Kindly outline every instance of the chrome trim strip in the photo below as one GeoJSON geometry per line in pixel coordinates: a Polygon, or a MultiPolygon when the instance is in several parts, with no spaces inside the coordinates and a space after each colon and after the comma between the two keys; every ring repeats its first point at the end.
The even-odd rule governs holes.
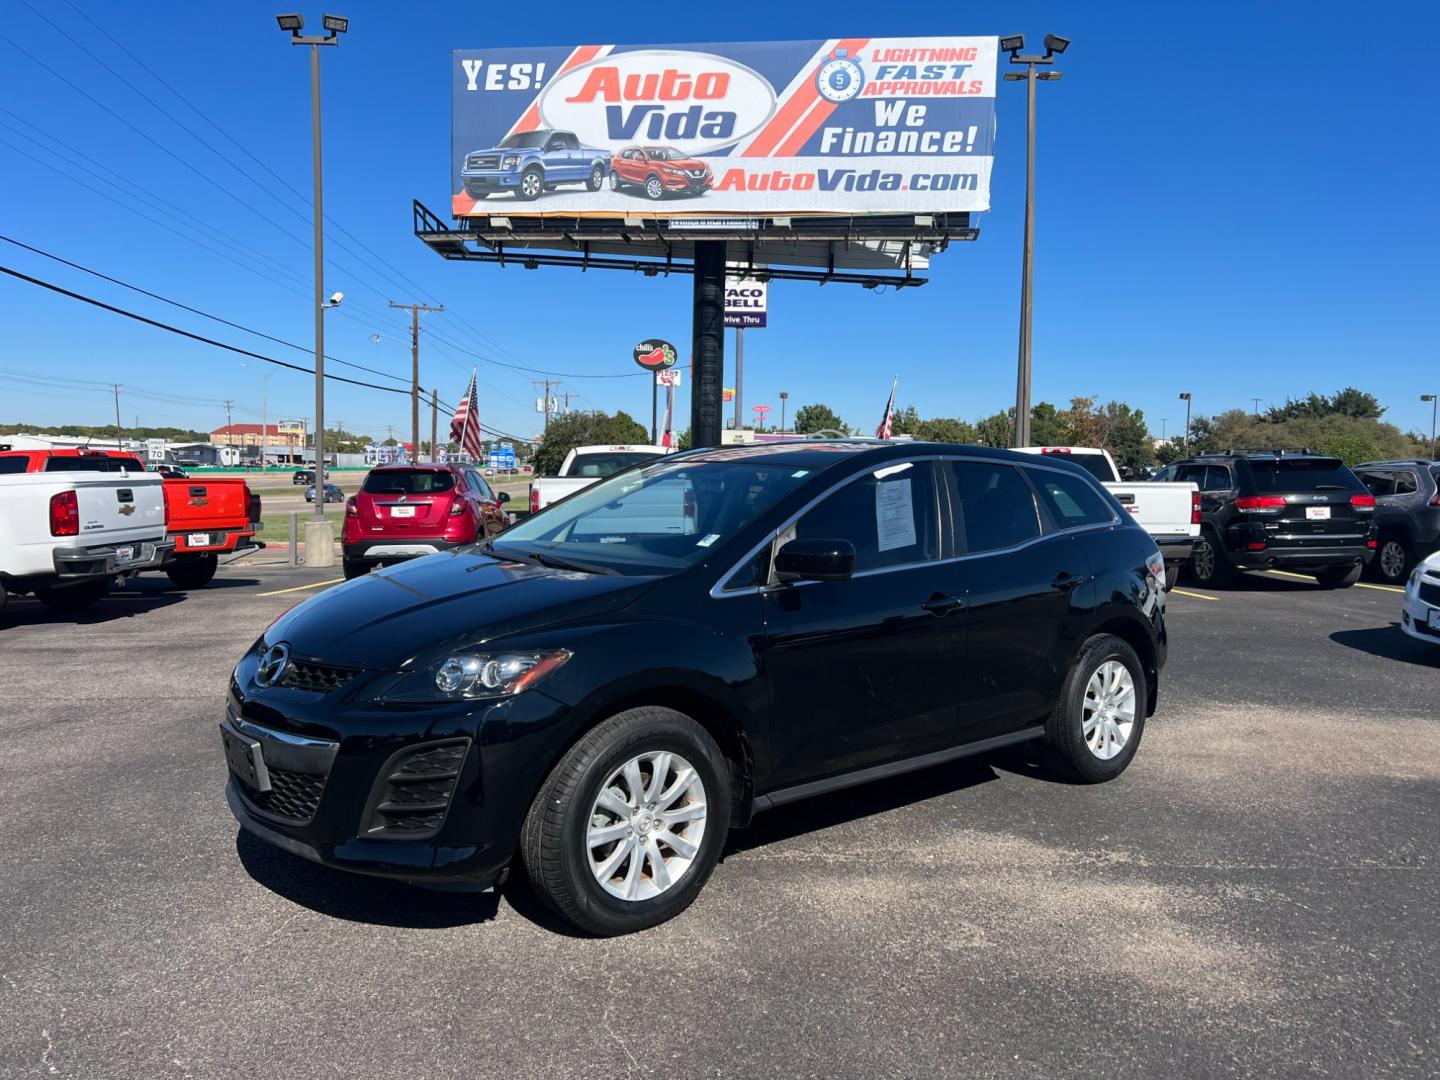
{"type": "Polygon", "coordinates": [[[294,746],[333,750],[338,748],[338,742],[301,736],[262,727],[240,717],[231,710],[227,715],[236,729],[255,738],[266,739],[294,746]]]}

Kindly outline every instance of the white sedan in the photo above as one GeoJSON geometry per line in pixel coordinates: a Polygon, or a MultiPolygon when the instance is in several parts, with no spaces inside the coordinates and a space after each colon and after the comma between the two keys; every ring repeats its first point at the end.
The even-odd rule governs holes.
{"type": "Polygon", "coordinates": [[[1401,622],[1402,628],[1407,635],[1440,647],[1440,552],[1435,552],[1417,566],[1408,581],[1401,622]]]}

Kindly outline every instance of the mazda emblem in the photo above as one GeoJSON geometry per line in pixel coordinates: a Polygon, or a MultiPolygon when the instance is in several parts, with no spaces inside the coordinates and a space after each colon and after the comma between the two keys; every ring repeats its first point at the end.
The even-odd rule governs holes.
{"type": "Polygon", "coordinates": [[[289,663],[289,646],[281,642],[267,650],[262,656],[255,678],[258,686],[269,687],[278,684],[284,676],[289,663]]]}

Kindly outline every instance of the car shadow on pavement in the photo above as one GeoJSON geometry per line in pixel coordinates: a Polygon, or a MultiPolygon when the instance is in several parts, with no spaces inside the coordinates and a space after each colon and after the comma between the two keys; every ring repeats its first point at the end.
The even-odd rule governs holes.
{"type": "Polygon", "coordinates": [[[43,624],[95,625],[122,619],[132,618],[171,606],[182,601],[185,594],[178,592],[123,593],[113,593],[89,608],[79,611],[52,610],[33,598],[12,598],[0,611],[0,629],[43,624]]]}
{"type": "Polygon", "coordinates": [[[1341,630],[1328,635],[1336,643],[1377,657],[1409,663],[1419,666],[1440,669],[1440,638],[1434,647],[1403,634],[1398,622],[1392,622],[1388,626],[1341,630]]]}
{"type": "Polygon", "coordinates": [[[799,801],[757,814],[749,827],[731,831],[722,858],[890,811],[998,779],[994,766],[1000,765],[1000,755],[992,754],[961,760],[799,801]]]}
{"type": "Polygon", "coordinates": [[[254,881],[280,896],[310,910],[342,920],[410,929],[444,929],[492,920],[499,908],[496,892],[436,892],[394,880],[349,873],[313,863],[264,842],[241,829],[236,832],[236,851],[241,863],[254,881]]]}

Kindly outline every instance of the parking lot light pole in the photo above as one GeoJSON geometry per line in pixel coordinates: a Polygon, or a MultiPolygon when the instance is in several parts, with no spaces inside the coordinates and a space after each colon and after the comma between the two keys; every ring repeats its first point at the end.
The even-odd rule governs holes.
{"type": "Polygon", "coordinates": [[[1037,66],[1053,64],[1055,55],[1063,53],[1070,43],[1069,39],[1048,33],[1044,40],[1046,51],[1043,55],[1020,55],[1024,45],[1023,34],[1000,38],[999,49],[1010,52],[1010,63],[1026,66],[1025,72],[1007,72],[1003,78],[1007,81],[1027,81],[1026,183],[1019,341],[1017,372],[1017,391],[1014,430],[1014,446],[1030,445],[1031,431],[1033,253],[1035,165],[1036,82],[1059,80],[1063,74],[1055,71],[1037,71],[1037,66]]]}
{"type": "Polygon", "coordinates": [[[319,47],[339,45],[338,35],[348,31],[348,18],[327,14],[323,16],[324,36],[303,36],[304,18],[297,14],[282,14],[276,17],[280,29],[291,33],[293,45],[309,45],[311,52],[311,99],[314,237],[313,242],[315,306],[315,460],[317,494],[314,520],[306,526],[306,564],[313,566],[332,566],[334,561],[332,528],[325,514],[324,485],[324,313],[327,306],[324,297],[322,160],[319,47]]]}
{"type": "Polygon", "coordinates": [[[1428,402],[1432,404],[1432,430],[1430,456],[1432,461],[1436,459],[1436,433],[1437,405],[1440,401],[1437,401],[1437,394],[1429,394],[1421,395],[1420,401],[1424,402],[1428,402]]]}
{"type": "Polygon", "coordinates": [[[1189,448],[1191,425],[1191,402],[1192,396],[1191,392],[1181,392],[1178,399],[1186,401],[1186,417],[1183,440],[1184,453],[1187,457],[1189,454],[1189,448]]]}

